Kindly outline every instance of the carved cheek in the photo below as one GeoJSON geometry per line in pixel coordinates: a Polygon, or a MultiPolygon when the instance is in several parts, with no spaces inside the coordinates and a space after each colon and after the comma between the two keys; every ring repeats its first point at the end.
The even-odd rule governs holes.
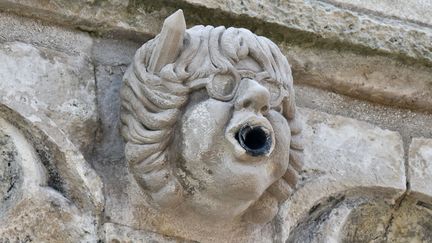
{"type": "Polygon", "coordinates": [[[275,111],[271,110],[268,115],[268,118],[273,127],[275,134],[275,148],[271,157],[271,163],[268,163],[268,168],[271,172],[274,178],[280,178],[285,172],[288,166],[289,162],[290,141],[291,137],[291,131],[289,127],[288,123],[284,117],[279,113],[275,111]]]}
{"type": "Polygon", "coordinates": [[[212,99],[207,100],[187,107],[182,119],[181,133],[182,137],[182,149],[183,157],[188,161],[200,160],[204,162],[208,161],[210,157],[213,158],[212,153],[217,152],[215,149],[215,145],[221,142],[224,138],[224,131],[231,113],[230,111],[232,106],[230,103],[223,102],[212,99]]]}

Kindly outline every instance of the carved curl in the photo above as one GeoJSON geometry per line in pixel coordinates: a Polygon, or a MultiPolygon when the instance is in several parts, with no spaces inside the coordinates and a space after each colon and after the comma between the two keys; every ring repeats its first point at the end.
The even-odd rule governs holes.
{"type": "Polygon", "coordinates": [[[144,188],[156,204],[163,207],[169,207],[177,204],[183,192],[183,188],[177,180],[174,168],[176,161],[170,161],[168,152],[173,135],[173,129],[190,93],[194,87],[190,87],[194,80],[207,77],[211,74],[222,73],[234,68],[234,65],[247,56],[251,57],[261,65],[270,75],[275,80],[281,83],[289,95],[282,101],[282,114],[288,121],[291,131],[291,138],[289,166],[284,176],[269,188],[268,192],[280,201],[285,200],[292,192],[297,182],[298,174],[302,166],[302,144],[300,138],[301,128],[296,111],[292,76],[288,62],[276,45],[265,37],[257,36],[245,29],[205,26],[196,26],[190,29],[186,30],[181,51],[174,62],[163,66],[160,72],[155,74],[148,70],[151,57],[160,39],[160,35],[143,45],[137,52],[131,65],[124,76],[124,84],[121,91],[122,104],[121,119],[122,123],[121,132],[126,142],[125,154],[131,171],[140,185],[144,188]]]}

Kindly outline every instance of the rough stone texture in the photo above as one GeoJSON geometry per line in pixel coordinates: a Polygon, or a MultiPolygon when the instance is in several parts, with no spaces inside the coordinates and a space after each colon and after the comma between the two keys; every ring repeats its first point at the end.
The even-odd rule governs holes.
{"type": "Polygon", "coordinates": [[[431,6],[429,1],[324,0],[320,1],[218,1],[196,0],[174,1],[120,1],[116,0],[88,1],[0,0],[0,116],[10,129],[0,128],[0,242],[45,242],[84,241],[129,242],[133,241],[184,242],[193,239],[203,242],[222,240],[211,236],[215,230],[198,224],[187,226],[195,229],[192,234],[184,234],[184,220],[166,219],[171,225],[159,218],[157,210],[149,210],[145,195],[130,173],[123,154],[124,144],[119,133],[120,93],[121,80],[137,49],[159,32],[163,19],[179,7],[184,9],[188,24],[204,24],[246,27],[275,41],[283,50],[292,66],[296,90],[296,99],[305,122],[306,162],[300,177],[301,183],[289,201],[284,203],[273,221],[263,226],[262,231],[234,231],[219,235],[236,242],[430,242],[432,199],[431,182],[432,92],[431,6]],[[44,176],[21,176],[36,166],[42,170],[44,176]],[[23,151],[33,151],[25,166],[21,166],[23,151]],[[165,236],[184,235],[185,239],[165,236]],[[102,181],[89,164],[95,168],[102,181]]]}
{"type": "Polygon", "coordinates": [[[369,124],[337,116],[333,116],[303,108],[301,112],[307,125],[304,130],[305,150],[305,163],[303,169],[301,183],[297,191],[286,204],[282,216],[287,223],[284,230],[286,234],[304,218],[320,205],[330,205],[330,209],[344,197],[352,194],[356,196],[377,195],[389,201],[394,201],[404,193],[406,188],[406,182],[404,164],[404,154],[402,140],[400,134],[373,126],[369,124]]]}
{"type": "Polygon", "coordinates": [[[424,59],[431,63],[432,55],[431,45],[432,33],[430,28],[406,24],[400,21],[367,15],[343,8],[338,8],[333,5],[320,1],[237,1],[231,0],[219,1],[197,0],[185,0],[187,2],[208,8],[222,10],[237,15],[245,15],[253,18],[257,18],[268,23],[272,23],[289,28],[314,34],[327,39],[346,42],[357,45],[365,46],[372,49],[395,53],[400,53],[416,59],[424,59]]]}
{"type": "Polygon", "coordinates": [[[414,197],[406,197],[398,204],[392,205],[387,202],[376,197],[368,197],[360,196],[360,198],[344,198],[321,205],[310,212],[309,220],[300,224],[292,233],[287,242],[391,242],[431,242],[431,222],[432,216],[428,208],[423,206],[419,206],[418,199],[414,197]]]}
{"type": "Polygon", "coordinates": [[[104,224],[105,238],[105,242],[110,243],[116,243],[139,242],[147,242],[170,243],[175,243],[179,242],[186,243],[190,243],[194,242],[178,238],[168,237],[152,232],[140,230],[136,230],[129,227],[109,223],[104,224]]]}
{"type": "Polygon", "coordinates": [[[328,2],[348,8],[361,12],[376,14],[400,19],[421,24],[428,25],[432,25],[432,3],[427,0],[324,0],[324,2],[328,2]]]}
{"type": "Polygon", "coordinates": [[[103,38],[98,38],[94,40],[92,48],[92,57],[94,61],[97,65],[103,65],[116,67],[117,66],[125,65],[129,65],[132,61],[133,56],[136,50],[143,44],[125,40],[115,40],[103,38]]]}
{"type": "Polygon", "coordinates": [[[384,239],[387,242],[432,242],[432,214],[431,210],[432,206],[430,198],[427,202],[419,200],[417,197],[407,197],[402,203],[400,207],[396,210],[391,221],[384,239]]]}
{"type": "Polygon", "coordinates": [[[57,25],[47,23],[36,19],[26,18],[3,12],[0,12],[0,42],[15,42],[17,41],[51,49],[69,54],[70,55],[80,55],[89,58],[93,41],[89,34],[82,32],[65,28],[57,25]]]}
{"type": "MultiPolygon", "coordinates": [[[[226,12],[233,16],[246,16],[265,22],[308,33],[312,33],[328,39],[345,41],[357,45],[365,46],[369,48],[403,54],[418,59],[423,59],[432,62],[431,40],[432,34],[429,28],[418,25],[409,24],[384,16],[401,15],[400,0],[395,6],[387,1],[379,4],[372,5],[371,1],[364,3],[357,1],[346,1],[355,6],[377,12],[378,16],[367,14],[344,8],[345,4],[340,8],[323,1],[292,1],[276,2],[267,0],[257,1],[238,1],[228,0],[220,1],[198,0],[185,0],[178,3],[167,1],[162,2],[161,8],[157,3],[144,1],[140,2],[130,1],[66,1],[58,0],[49,2],[24,0],[7,0],[0,2],[3,9],[16,12],[21,14],[80,27],[85,29],[119,33],[124,32],[131,32],[152,35],[157,33],[164,17],[170,14],[164,8],[183,7],[189,8],[195,6],[226,12]],[[160,11],[148,11],[153,4],[159,6],[160,11]],[[389,6],[393,7],[393,13],[385,11],[389,6]]],[[[414,11],[416,17],[429,18],[428,9],[429,3],[423,1],[408,5],[404,4],[405,16],[414,11]],[[420,8],[424,11],[415,11],[420,8]]],[[[420,21],[414,17],[416,22],[428,23],[428,19],[420,21]]],[[[338,4],[345,1],[328,1],[338,4]]],[[[199,16],[205,13],[193,12],[199,16]]]]}
{"type": "Polygon", "coordinates": [[[116,38],[120,35],[126,36],[131,39],[137,38],[141,39],[153,35],[158,32],[163,19],[169,13],[157,13],[147,14],[144,10],[134,8],[132,1],[120,1],[116,0],[100,1],[89,0],[67,1],[60,0],[52,1],[12,0],[0,1],[0,8],[4,10],[18,13],[25,16],[36,18],[40,18],[50,22],[60,23],[64,25],[70,25],[88,31],[93,31],[116,38]]]}
{"type": "MultiPolygon", "coordinates": [[[[79,162],[84,160],[78,156],[72,157],[64,153],[61,161],[57,165],[51,164],[59,157],[55,153],[49,154],[50,158],[42,157],[40,147],[34,147],[31,143],[38,142],[39,146],[45,146],[48,152],[49,141],[37,141],[37,132],[30,133],[34,136],[30,141],[21,131],[0,117],[0,131],[2,135],[2,141],[0,145],[6,157],[0,157],[0,164],[13,168],[18,168],[19,173],[12,173],[13,178],[5,183],[9,184],[7,192],[0,200],[0,242],[23,242],[34,241],[38,242],[83,241],[93,242],[97,241],[98,222],[96,216],[100,214],[102,198],[100,182],[94,172],[79,162]],[[82,174],[74,174],[73,169],[68,171],[61,171],[63,163],[69,166],[76,165],[75,169],[79,169],[82,174]],[[54,177],[61,175],[61,179],[53,181],[54,177]]],[[[3,106],[1,114],[16,123],[21,121],[14,119],[14,113],[7,113],[3,106]]],[[[12,174],[7,170],[0,170],[1,174],[12,174]]],[[[63,152],[68,146],[62,146],[63,152]]],[[[5,181],[1,180],[2,186],[5,181]]],[[[51,133],[54,137],[56,133],[51,133]]],[[[20,126],[25,125],[21,122],[20,126]]]]}
{"type": "Polygon", "coordinates": [[[302,85],[296,85],[297,102],[299,106],[321,111],[331,114],[347,117],[373,124],[382,128],[399,132],[403,137],[405,151],[408,151],[409,145],[412,137],[432,137],[432,116],[427,112],[421,112],[377,104],[352,98],[335,93],[329,92],[313,87],[302,85]]]}
{"type": "Polygon", "coordinates": [[[389,220],[391,208],[388,204],[380,200],[376,202],[374,197],[363,197],[357,198],[332,198],[312,209],[309,213],[308,219],[302,222],[291,232],[290,236],[286,242],[311,242],[315,243],[326,242],[382,242],[381,240],[385,234],[385,230],[389,220]]]}
{"type": "Polygon", "coordinates": [[[420,138],[413,138],[413,139],[409,148],[409,173],[411,188],[413,192],[424,194],[432,197],[432,188],[431,184],[432,178],[432,139],[420,138]]]}
{"type": "Polygon", "coordinates": [[[432,111],[432,68],[421,65],[410,63],[405,63],[388,57],[376,55],[364,55],[351,52],[346,52],[342,53],[336,50],[331,50],[311,48],[303,48],[284,45],[283,48],[292,66],[294,79],[296,84],[306,84],[354,97],[392,106],[422,110],[432,111]]]}
{"type": "Polygon", "coordinates": [[[0,43],[0,65],[1,69],[0,76],[0,92],[3,99],[28,105],[51,118],[57,125],[66,132],[71,140],[79,146],[85,154],[89,154],[92,149],[96,128],[97,116],[95,100],[95,82],[92,64],[81,56],[70,56],[64,53],[19,42],[0,43]]]}
{"type": "Polygon", "coordinates": [[[103,207],[104,197],[102,191],[102,186],[100,178],[85,160],[82,154],[72,142],[68,139],[66,134],[49,118],[28,105],[8,100],[1,97],[0,102],[0,115],[8,121],[14,123],[31,143],[36,150],[41,160],[46,168],[51,179],[48,184],[57,190],[61,191],[69,198],[78,199],[77,204],[82,207],[92,209],[94,214],[99,214],[103,207]]]}
{"type": "Polygon", "coordinates": [[[4,131],[0,131],[0,195],[0,212],[7,209],[11,207],[12,202],[16,196],[17,187],[21,184],[22,173],[20,165],[17,164],[15,160],[18,155],[16,146],[10,135],[5,133],[4,131]]]}
{"type": "Polygon", "coordinates": [[[37,1],[14,0],[0,2],[4,9],[21,15],[40,18],[52,22],[56,22],[104,35],[110,38],[126,38],[142,42],[157,34],[163,19],[178,8],[185,8],[189,24],[236,25],[247,27],[282,44],[294,45],[294,50],[287,52],[288,57],[294,60],[293,72],[296,78],[301,77],[297,82],[304,82],[355,97],[391,105],[427,110],[432,108],[431,98],[432,80],[430,76],[432,33],[428,24],[429,3],[424,1],[406,4],[402,7],[403,2],[398,1],[393,4],[388,1],[294,1],[276,2],[264,0],[260,1],[211,1],[201,0],[167,1],[76,1],[71,2],[59,0],[47,2],[37,1]],[[339,50],[345,51],[346,58],[339,58],[339,50]],[[354,71],[343,71],[342,66],[354,71]],[[408,15],[415,19],[407,19],[408,13],[415,13],[408,15]],[[319,52],[316,48],[328,50],[319,52]],[[316,49],[308,51],[309,46],[316,49]],[[298,52],[305,47],[304,53],[298,52]],[[352,79],[347,73],[353,73],[352,79]],[[384,84],[392,83],[391,87],[384,84]]]}

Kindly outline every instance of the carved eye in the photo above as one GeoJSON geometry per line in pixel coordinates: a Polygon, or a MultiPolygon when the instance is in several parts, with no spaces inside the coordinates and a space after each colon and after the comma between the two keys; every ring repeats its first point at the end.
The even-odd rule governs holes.
{"type": "Polygon", "coordinates": [[[263,80],[261,83],[263,86],[267,88],[267,89],[270,93],[270,103],[272,107],[274,107],[278,105],[282,101],[281,86],[279,85],[275,82],[270,80],[263,80]]]}
{"type": "Polygon", "coordinates": [[[213,98],[224,100],[228,100],[232,98],[234,94],[237,87],[238,83],[234,77],[232,75],[228,74],[218,74],[217,73],[207,87],[208,91],[213,98]]]}
{"type": "Polygon", "coordinates": [[[277,112],[282,114],[283,112],[283,106],[284,105],[280,104],[274,107],[271,108],[277,112]]]}

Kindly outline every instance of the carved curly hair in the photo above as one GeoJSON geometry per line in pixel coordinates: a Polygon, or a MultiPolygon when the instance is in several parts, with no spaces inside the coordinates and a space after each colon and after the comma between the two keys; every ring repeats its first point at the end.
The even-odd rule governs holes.
{"type": "Polygon", "coordinates": [[[163,66],[160,72],[156,74],[149,71],[148,67],[152,54],[159,40],[159,35],[146,43],[137,51],[132,64],[125,73],[123,86],[121,90],[122,105],[121,118],[122,123],[121,133],[126,142],[125,152],[130,170],[139,184],[144,188],[147,194],[158,207],[169,207],[177,204],[182,195],[184,190],[174,174],[174,168],[176,161],[170,161],[168,154],[169,147],[173,137],[173,128],[187,101],[191,90],[187,84],[193,80],[206,77],[211,74],[225,72],[230,69],[243,58],[250,57],[259,63],[270,75],[275,80],[281,83],[289,95],[282,101],[283,115],[288,122],[291,130],[291,136],[289,166],[284,176],[273,184],[267,191],[277,198],[279,202],[284,201],[292,192],[297,182],[298,174],[302,166],[302,144],[300,138],[301,128],[296,111],[292,75],[288,62],[279,49],[274,43],[265,37],[257,36],[248,30],[240,28],[231,28],[207,26],[196,26],[185,31],[182,49],[174,62],[163,66]]]}

